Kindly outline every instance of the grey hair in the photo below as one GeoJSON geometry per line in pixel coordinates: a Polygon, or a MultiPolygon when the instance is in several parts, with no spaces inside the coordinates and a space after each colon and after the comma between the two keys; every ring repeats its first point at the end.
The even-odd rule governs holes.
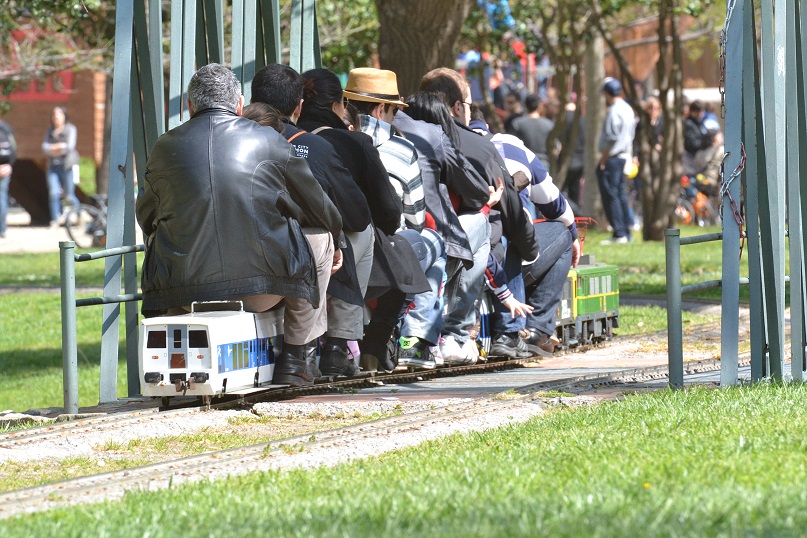
{"type": "Polygon", "coordinates": [[[241,92],[240,84],[234,73],[228,68],[220,64],[212,63],[202,67],[192,76],[188,88],[188,97],[195,111],[199,111],[213,107],[222,107],[235,112],[237,108],[241,92]]]}

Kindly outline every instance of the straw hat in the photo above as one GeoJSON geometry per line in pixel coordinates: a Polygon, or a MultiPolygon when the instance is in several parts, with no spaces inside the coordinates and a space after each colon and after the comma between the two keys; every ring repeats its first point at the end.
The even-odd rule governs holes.
{"type": "Polygon", "coordinates": [[[343,93],[350,100],[373,102],[407,106],[401,99],[398,90],[396,74],[391,71],[372,68],[356,68],[349,72],[347,83],[343,93]]]}

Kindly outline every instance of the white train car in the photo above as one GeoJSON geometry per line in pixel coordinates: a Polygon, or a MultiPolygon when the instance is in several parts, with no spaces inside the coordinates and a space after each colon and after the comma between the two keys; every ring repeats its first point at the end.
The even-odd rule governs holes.
{"type": "Polygon", "coordinates": [[[274,349],[278,336],[282,335],[283,308],[257,314],[235,311],[194,312],[182,315],[150,318],[141,321],[139,363],[141,394],[147,397],[161,397],[165,406],[171,396],[198,396],[208,403],[213,396],[220,396],[228,392],[270,384],[273,376],[275,357],[274,349]]]}

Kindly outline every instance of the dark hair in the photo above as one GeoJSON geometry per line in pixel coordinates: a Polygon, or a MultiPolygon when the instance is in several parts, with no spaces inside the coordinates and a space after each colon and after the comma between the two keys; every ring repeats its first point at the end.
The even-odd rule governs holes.
{"type": "Polygon", "coordinates": [[[539,104],[540,106],[541,98],[538,93],[532,93],[527,96],[525,101],[527,112],[531,113],[538,109],[539,104]]]}
{"type": "Polygon", "coordinates": [[[342,118],[348,128],[352,126],[354,130],[359,131],[361,130],[361,113],[352,101],[346,105],[345,110],[345,114],[342,118]]]}
{"type": "Polygon", "coordinates": [[[330,108],[333,103],[341,102],[343,95],[341,84],[338,77],[332,72],[325,68],[316,68],[303,73],[304,84],[303,99],[304,97],[303,109],[312,108],[330,108]]]}
{"type": "Polygon", "coordinates": [[[406,102],[408,106],[406,110],[408,115],[414,119],[428,122],[440,126],[449,138],[456,146],[457,136],[453,119],[449,110],[445,104],[443,97],[435,93],[424,91],[420,91],[410,96],[406,102]]]}
{"type": "Polygon", "coordinates": [[[270,64],[258,71],[253,79],[251,88],[252,92],[251,103],[261,102],[272,106],[288,118],[294,111],[303,97],[303,87],[304,81],[301,75],[290,67],[282,64],[270,64]]]}
{"type": "Polygon", "coordinates": [[[699,113],[704,110],[703,102],[700,100],[694,100],[691,104],[690,102],[689,109],[690,113],[699,113]]]}
{"type": "Polygon", "coordinates": [[[242,113],[243,117],[254,121],[261,125],[273,128],[282,134],[284,129],[283,116],[279,111],[270,105],[260,102],[255,102],[244,107],[242,113]]]}
{"type": "Polygon", "coordinates": [[[50,120],[51,124],[51,127],[53,127],[53,111],[57,109],[61,111],[64,116],[65,120],[65,124],[66,126],[69,122],[69,118],[66,107],[59,105],[53,107],[51,111],[51,116],[50,120]]]}
{"type": "Polygon", "coordinates": [[[442,93],[446,106],[451,107],[458,101],[464,101],[464,90],[467,85],[467,83],[461,74],[451,69],[445,68],[438,68],[430,71],[423,76],[420,86],[420,90],[432,93],[442,93]]]}
{"type": "Polygon", "coordinates": [[[472,121],[474,120],[481,121],[487,123],[486,117],[482,109],[475,104],[470,106],[470,116],[472,121]]]}

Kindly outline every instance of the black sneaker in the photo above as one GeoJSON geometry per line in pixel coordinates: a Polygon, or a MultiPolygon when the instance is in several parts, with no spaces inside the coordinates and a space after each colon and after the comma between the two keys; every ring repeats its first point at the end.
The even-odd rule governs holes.
{"type": "Polygon", "coordinates": [[[498,356],[512,358],[527,358],[533,355],[527,348],[525,344],[517,333],[502,333],[494,338],[489,354],[489,356],[498,356]]]}
{"type": "Polygon", "coordinates": [[[546,357],[552,357],[554,353],[554,348],[555,346],[550,337],[550,336],[540,332],[535,329],[528,329],[529,335],[524,341],[528,350],[538,355],[546,357]]]}
{"type": "Polygon", "coordinates": [[[344,376],[351,377],[361,374],[358,367],[353,361],[348,359],[347,351],[334,344],[326,344],[323,349],[320,358],[320,369],[323,376],[328,377],[344,376]]]}
{"type": "Polygon", "coordinates": [[[314,378],[309,371],[305,357],[301,358],[291,353],[283,352],[278,357],[275,364],[272,383],[278,385],[287,385],[295,387],[311,386],[314,382],[314,378]]]}
{"type": "Polygon", "coordinates": [[[427,369],[432,369],[436,368],[436,363],[430,351],[428,342],[419,339],[415,337],[401,337],[399,341],[400,347],[398,362],[398,366],[409,366],[427,369]]]}

